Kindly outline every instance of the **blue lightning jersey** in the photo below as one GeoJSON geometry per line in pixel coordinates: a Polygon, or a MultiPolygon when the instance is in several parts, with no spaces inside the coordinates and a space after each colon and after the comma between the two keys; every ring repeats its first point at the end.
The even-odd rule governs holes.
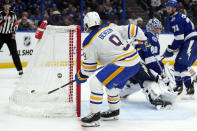
{"type": "Polygon", "coordinates": [[[194,25],[186,15],[180,13],[176,13],[178,14],[175,14],[173,18],[171,18],[170,23],[170,28],[172,32],[173,34],[174,32],[174,40],[171,46],[171,49],[176,50],[180,48],[180,47],[184,45],[184,43],[193,39],[197,39],[197,33],[195,29],[194,25]]]}
{"type": "Polygon", "coordinates": [[[160,60],[160,45],[158,39],[158,37],[154,35],[150,32],[145,32],[145,34],[147,37],[147,43],[146,45],[147,49],[148,50],[144,51],[140,49],[138,49],[139,54],[142,60],[146,63],[147,67],[153,70],[159,74],[161,74],[164,67],[163,63],[160,60]]]}

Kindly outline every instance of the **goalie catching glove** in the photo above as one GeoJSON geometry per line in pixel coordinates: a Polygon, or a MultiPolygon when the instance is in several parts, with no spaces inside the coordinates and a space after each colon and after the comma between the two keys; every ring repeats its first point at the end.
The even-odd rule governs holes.
{"type": "Polygon", "coordinates": [[[77,74],[76,72],[75,79],[77,83],[82,83],[86,82],[89,77],[85,75],[82,74],[80,70],[77,74]]]}

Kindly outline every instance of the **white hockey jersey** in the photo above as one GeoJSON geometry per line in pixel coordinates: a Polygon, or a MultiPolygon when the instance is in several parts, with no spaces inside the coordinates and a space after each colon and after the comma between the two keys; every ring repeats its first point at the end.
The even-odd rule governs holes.
{"type": "Polygon", "coordinates": [[[82,67],[83,67],[81,71],[85,75],[89,76],[96,70],[98,60],[103,65],[105,65],[113,63],[120,66],[133,66],[139,63],[140,59],[139,55],[135,49],[131,44],[126,42],[126,40],[131,39],[136,39],[140,41],[146,41],[147,39],[143,32],[140,28],[133,24],[126,25],[122,26],[119,26],[115,24],[109,23],[111,24],[106,24],[102,25],[99,29],[93,30],[85,39],[83,43],[83,49],[84,57],[82,67]]]}

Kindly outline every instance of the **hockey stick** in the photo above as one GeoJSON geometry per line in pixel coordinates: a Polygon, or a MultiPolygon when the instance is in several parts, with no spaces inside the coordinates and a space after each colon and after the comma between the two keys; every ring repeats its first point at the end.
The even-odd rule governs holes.
{"type": "Polygon", "coordinates": [[[65,84],[58,88],[54,89],[50,91],[48,91],[48,94],[50,94],[64,87],[66,87],[66,86],[71,84],[75,82],[77,80],[73,80],[65,84]]]}
{"type": "Polygon", "coordinates": [[[163,57],[161,60],[161,61],[166,58],[167,57],[163,57]]]}
{"type": "MultiPolygon", "coordinates": [[[[52,94],[54,92],[58,91],[58,90],[67,86],[75,82],[77,80],[73,80],[63,85],[62,86],[52,90],[48,91],[47,94],[52,94]]],[[[31,90],[31,93],[35,93],[37,91],[35,90],[31,90]]]]}
{"type": "MultiPolygon", "coordinates": [[[[58,88],[48,91],[47,94],[52,94],[52,93],[57,91],[62,88],[66,87],[66,86],[71,84],[77,81],[75,80],[73,80],[65,84],[58,88]]],[[[99,70],[103,68],[105,66],[102,66],[98,68],[95,70],[99,70]]],[[[35,90],[31,90],[31,93],[35,93],[37,91],[35,90]]]]}
{"type": "MultiPolygon", "coordinates": [[[[164,71],[161,66],[158,59],[157,58],[154,53],[152,53],[160,69],[161,73],[161,75],[164,75],[164,71]]],[[[165,57],[164,57],[160,60],[162,61],[165,57]]]]}

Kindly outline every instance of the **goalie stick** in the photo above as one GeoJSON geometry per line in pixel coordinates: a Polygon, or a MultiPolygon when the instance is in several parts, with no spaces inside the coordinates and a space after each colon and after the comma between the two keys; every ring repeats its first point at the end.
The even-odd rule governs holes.
{"type": "MultiPolygon", "coordinates": [[[[65,84],[58,88],[48,91],[47,94],[52,94],[54,92],[58,91],[58,90],[67,86],[75,82],[77,80],[73,80],[65,84]]],[[[31,93],[35,93],[37,91],[35,90],[31,90],[31,93]]]]}

